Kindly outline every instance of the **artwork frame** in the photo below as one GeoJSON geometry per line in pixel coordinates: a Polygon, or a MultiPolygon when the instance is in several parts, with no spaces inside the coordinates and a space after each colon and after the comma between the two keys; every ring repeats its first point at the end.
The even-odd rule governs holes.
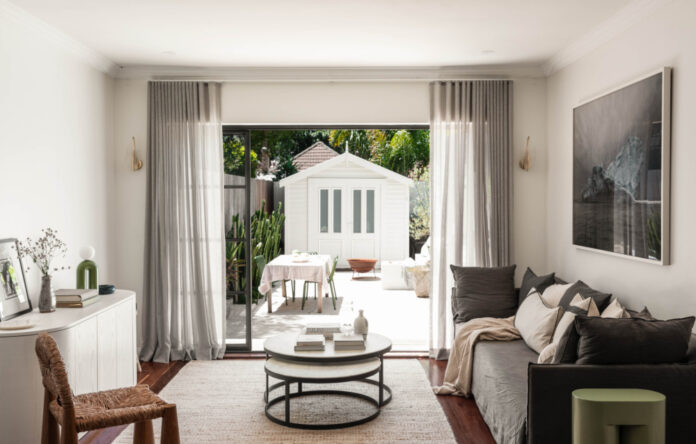
{"type": "Polygon", "coordinates": [[[671,95],[672,68],[662,67],[578,104],[573,109],[572,241],[575,248],[658,265],[670,265],[671,95]]]}
{"type": "Polygon", "coordinates": [[[7,239],[0,239],[0,322],[6,321],[29,312],[33,309],[27,288],[23,265],[18,249],[18,242],[16,238],[9,238],[7,239]]]}

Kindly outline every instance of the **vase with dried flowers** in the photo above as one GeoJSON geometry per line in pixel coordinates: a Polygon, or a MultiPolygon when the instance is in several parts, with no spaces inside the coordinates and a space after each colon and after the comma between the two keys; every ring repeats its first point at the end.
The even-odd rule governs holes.
{"type": "Polygon", "coordinates": [[[42,236],[35,240],[28,238],[24,241],[18,242],[18,251],[21,256],[31,258],[42,274],[42,282],[41,291],[39,299],[39,311],[43,313],[52,312],[56,310],[56,304],[55,293],[52,287],[52,277],[51,272],[69,269],[70,267],[51,267],[52,260],[58,256],[66,257],[67,247],[65,243],[57,237],[57,231],[50,228],[46,228],[42,230],[42,236]]]}

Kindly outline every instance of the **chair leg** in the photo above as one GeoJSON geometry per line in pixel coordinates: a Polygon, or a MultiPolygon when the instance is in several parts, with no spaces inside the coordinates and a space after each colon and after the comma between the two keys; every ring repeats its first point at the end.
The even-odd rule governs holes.
{"type": "Polygon", "coordinates": [[[48,406],[51,400],[50,393],[46,390],[44,390],[44,401],[43,412],[42,429],[41,444],[59,444],[59,431],[58,424],[55,418],[51,413],[48,406]]]}
{"type": "Polygon", "coordinates": [[[134,430],[133,441],[134,444],[154,444],[154,435],[152,422],[150,419],[145,421],[136,422],[134,430]]]}
{"type": "Polygon", "coordinates": [[[291,287],[293,303],[295,300],[296,288],[296,284],[295,280],[292,280],[291,283],[291,287]]]}
{"type": "Polygon", "coordinates": [[[333,280],[330,283],[330,288],[333,306],[334,310],[336,310],[336,303],[337,299],[335,287],[333,280]]]}
{"type": "Polygon", "coordinates": [[[78,438],[75,421],[75,417],[74,408],[69,408],[63,407],[63,416],[61,424],[60,437],[60,444],[78,444],[78,438]]]}
{"type": "Polygon", "coordinates": [[[302,299],[301,310],[304,310],[305,303],[307,298],[308,288],[308,282],[305,281],[303,287],[303,294],[302,299]]]}
{"type": "Polygon", "coordinates": [[[165,409],[164,414],[162,419],[161,440],[162,443],[173,444],[179,444],[180,442],[178,420],[176,406],[174,405],[165,409]]]}

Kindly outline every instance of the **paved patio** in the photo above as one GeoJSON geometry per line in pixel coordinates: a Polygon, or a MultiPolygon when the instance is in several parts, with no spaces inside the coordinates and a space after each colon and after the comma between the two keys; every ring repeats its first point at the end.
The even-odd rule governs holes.
{"type": "MultiPolygon", "coordinates": [[[[338,298],[336,310],[332,307],[331,297],[323,299],[323,313],[318,314],[314,290],[310,290],[310,297],[301,311],[302,281],[296,281],[296,296],[293,302],[288,283],[288,302],[282,297],[280,285],[273,288],[273,312],[269,314],[265,299],[252,306],[252,350],[263,350],[263,340],[268,337],[289,331],[299,332],[306,323],[329,322],[351,323],[361,308],[368,320],[370,331],[383,334],[391,338],[396,351],[427,351],[429,302],[428,298],[417,298],[413,290],[383,290],[381,284],[381,275],[364,275],[365,279],[353,280],[351,271],[338,271],[335,276],[335,284],[338,298]]],[[[244,339],[244,305],[227,304],[227,337],[244,339]]]]}

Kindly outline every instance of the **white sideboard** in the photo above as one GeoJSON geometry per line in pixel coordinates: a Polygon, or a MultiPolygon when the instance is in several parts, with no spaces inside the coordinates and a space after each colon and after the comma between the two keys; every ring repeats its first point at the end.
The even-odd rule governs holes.
{"type": "Polygon", "coordinates": [[[10,443],[40,443],[42,413],[43,389],[38,362],[35,352],[35,341],[39,333],[46,333],[52,336],[57,343],[67,367],[69,380],[74,393],[79,394],[135,385],[137,381],[136,328],[136,301],[134,292],[118,289],[115,294],[100,296],[98,301],[85,308],[59,308],[54,313],[42,314],[37,310],[4,323],[36,322],[36,326],[30,329],[10,331],[0,330],[0,441],[10,443]]]}

